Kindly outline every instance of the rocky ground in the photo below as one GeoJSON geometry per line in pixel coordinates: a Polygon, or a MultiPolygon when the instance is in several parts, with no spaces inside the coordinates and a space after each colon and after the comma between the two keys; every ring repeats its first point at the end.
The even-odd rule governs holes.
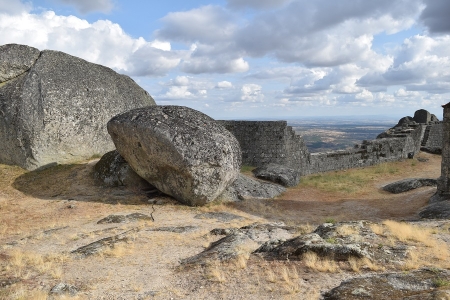
{"type": "Polygon", "coordinates": [[[105,188],[92,180],[92,170],[96,160],[69,166],[60,166],[42,171],[27,172],[17,167],[0,165],[0,299],[338,299],[450,299],[449,251],[450,235],[450,222],[446,220],[419,220],[418,213],[435,191],[435,187],[425,186],[402,193],[392,194],[381,189],[387,184],[407,178],[437,178],[440,173],[440,156],[422,153],[412,160],[354,171],[332,172],[332,179],[309,176],[274,200],[248,200],[232,203],[213,203],[205,207],[186,207],[165,196],[120,188],[105,188]]]}

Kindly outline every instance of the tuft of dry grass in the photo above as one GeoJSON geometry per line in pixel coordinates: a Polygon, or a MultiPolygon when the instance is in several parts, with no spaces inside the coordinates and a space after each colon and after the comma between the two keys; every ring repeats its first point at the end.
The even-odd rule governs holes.
{"type": "Polygon", "coordinates": [[[336,233],[342,236],[346,236],[353,235],[359,233],[359,231],[355,228],[347,224],[345,224],[340,226],[336,229],[336,233]]]}
{"type": "Polygon", "coordinates": [[[429,229],[420,227],[405,223],[398,222],[390,220],[383,221],[383,223],[387,228],[392,235],[400,241],[405,242],[409,241],[413,241],[422,243],[427,246],[434,247],[436,242],[436,240],[431,236],[433,232],[429,229]]]}
{"type": "Polygon", "coordinates": [[[379,266],[373,263],[370,259],[366,258],[349,257],[348,262],[352,271],[359,273],[362,267],[373,271],[381,271],[385,270],[385,268],[381,266],[379,266]]]}
{"type": "Polygon", "coordinates": [[[223,270],[221,269],[219,264],[214,264],[206,267],[205,272],[205,276],[207,280],[214,282],[222,283],[226,282],[226,276],[223,270]]]}
{"type": "Polygon", "coordinates": [[[306,266],[313,270],[315,270],[321,272],[326,272],[335,273],[340,271],[339,267],[336,262],[328,258],[320,258],[316,253],[308,251],[304,254],[303,255],[303,260],[306,266]]]}
{"type": "Polygon", "coordinates": [[[69,257],[65,254],[50,254],[44,255],[30,252],[26,252],[16,249],[9,253],[6,266],[5,267],[5,271],[11,274],[15,277],[25,279],[30,278],[34,274],[45,274],[55,279],[60,279],[63,274],[62,266],[69,257]]]}
{"type": "Polygon", "coordinates": [[[384,235],[385,228],[381,225],[377,224],[370,224],[369,226],[373,233],[374,233],[378,235],[384,235]]]}

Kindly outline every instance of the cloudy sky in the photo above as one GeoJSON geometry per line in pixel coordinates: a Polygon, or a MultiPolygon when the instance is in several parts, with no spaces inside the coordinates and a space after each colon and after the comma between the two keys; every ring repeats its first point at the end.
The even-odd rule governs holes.
{"type": "Polygon", "coordinates": [[[147,1],[141,0],[0,0],[0,44],[15,43],[25,44],[42,49],[60,50],[96,63],[105,65],[130,76],[152,95],[158,104],[185,105],[199,110],[215,118],[234,119],[272,118],[280,119],[292,117],[346,115],[380,115],[403,116],[413,114],[416,109],[425,108],[442,118],[441,105],[450,101],[450,1],[444,0],[182,0],[147,1]]]}

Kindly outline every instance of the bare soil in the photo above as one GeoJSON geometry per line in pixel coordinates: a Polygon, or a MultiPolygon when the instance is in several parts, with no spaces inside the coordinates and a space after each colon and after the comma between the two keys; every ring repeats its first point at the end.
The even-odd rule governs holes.
{"type": "Polygon", "coordinates": [[[0,165],[0,299],[46,299],[51,288],[61,281],[78,288],[76,296],[51,296],[57,299],[264,299],[320,299],[320,294],[338,285],[343,280],[356,274],[344,268],[338,273],[323,273],[309,269],[301,262],[266,261],[253,255],[245,261],[204,266],[184,267],[178,262],[200,252],[220,237],[207,234],[214,228],[239,227],[257,222],[264,223],[281,221],[291,225],[309,224],[313,227],[330,219],[337,221],[358,220],[415,220],[420,209],[426,204],[436,188],[425,187],[395,196],[381,190],[382,185],[406,178],[437,178],[440,174],[440,156],[421,153],[420,157],[429,161],[423,162],[408,160],[397,163],[400,171],[373,180],[361,190],[354,193],[330,192],[301,184],[273,200],[252,200],[235,203],[214,203],[205,207],[186,207],[167,197],[157,198],[159,205],[151,204],[145,194],[123,188],[110,188],[101,186],[92,179],[92,170],[96,160],[68,166],[60,166],[42,171],[27,172],[17,167],[0,165]],[[113,249],[83,258],[73,255],[71,251],[96,241],[131,229],[135,229],[129,240],[113,249]],[[154,222],[135,222],[116,224],[97,224],[98,220],[112,214],[128,214],[137,212],[154,217],[154,222]],[[244,218],[229,221],[195,218],[200,213],[224,211],[244,218]],[[178,227],[195,226],[194,230],[182,233],[151,230],[162,227],[178,227]]]}

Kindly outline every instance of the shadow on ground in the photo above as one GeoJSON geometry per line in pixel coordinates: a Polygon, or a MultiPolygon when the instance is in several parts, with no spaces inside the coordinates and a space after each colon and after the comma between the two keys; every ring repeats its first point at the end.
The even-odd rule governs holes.
{"type": "Polygon", "coordinates": [[[65,165],[60,165],[41,170],[27,172],[17,177],[12,184],[13,187],[27,195],[37,198],[47,200],[68,200],[92,202],[98,202],[112,204],[133,204],[138,205],[148,201],[148,197],[143,191],[137,190],[131,190],[124,187],[105,187],[93,178],[93,168],[96,162],[95,160],[88,163],[65,165]]]}

